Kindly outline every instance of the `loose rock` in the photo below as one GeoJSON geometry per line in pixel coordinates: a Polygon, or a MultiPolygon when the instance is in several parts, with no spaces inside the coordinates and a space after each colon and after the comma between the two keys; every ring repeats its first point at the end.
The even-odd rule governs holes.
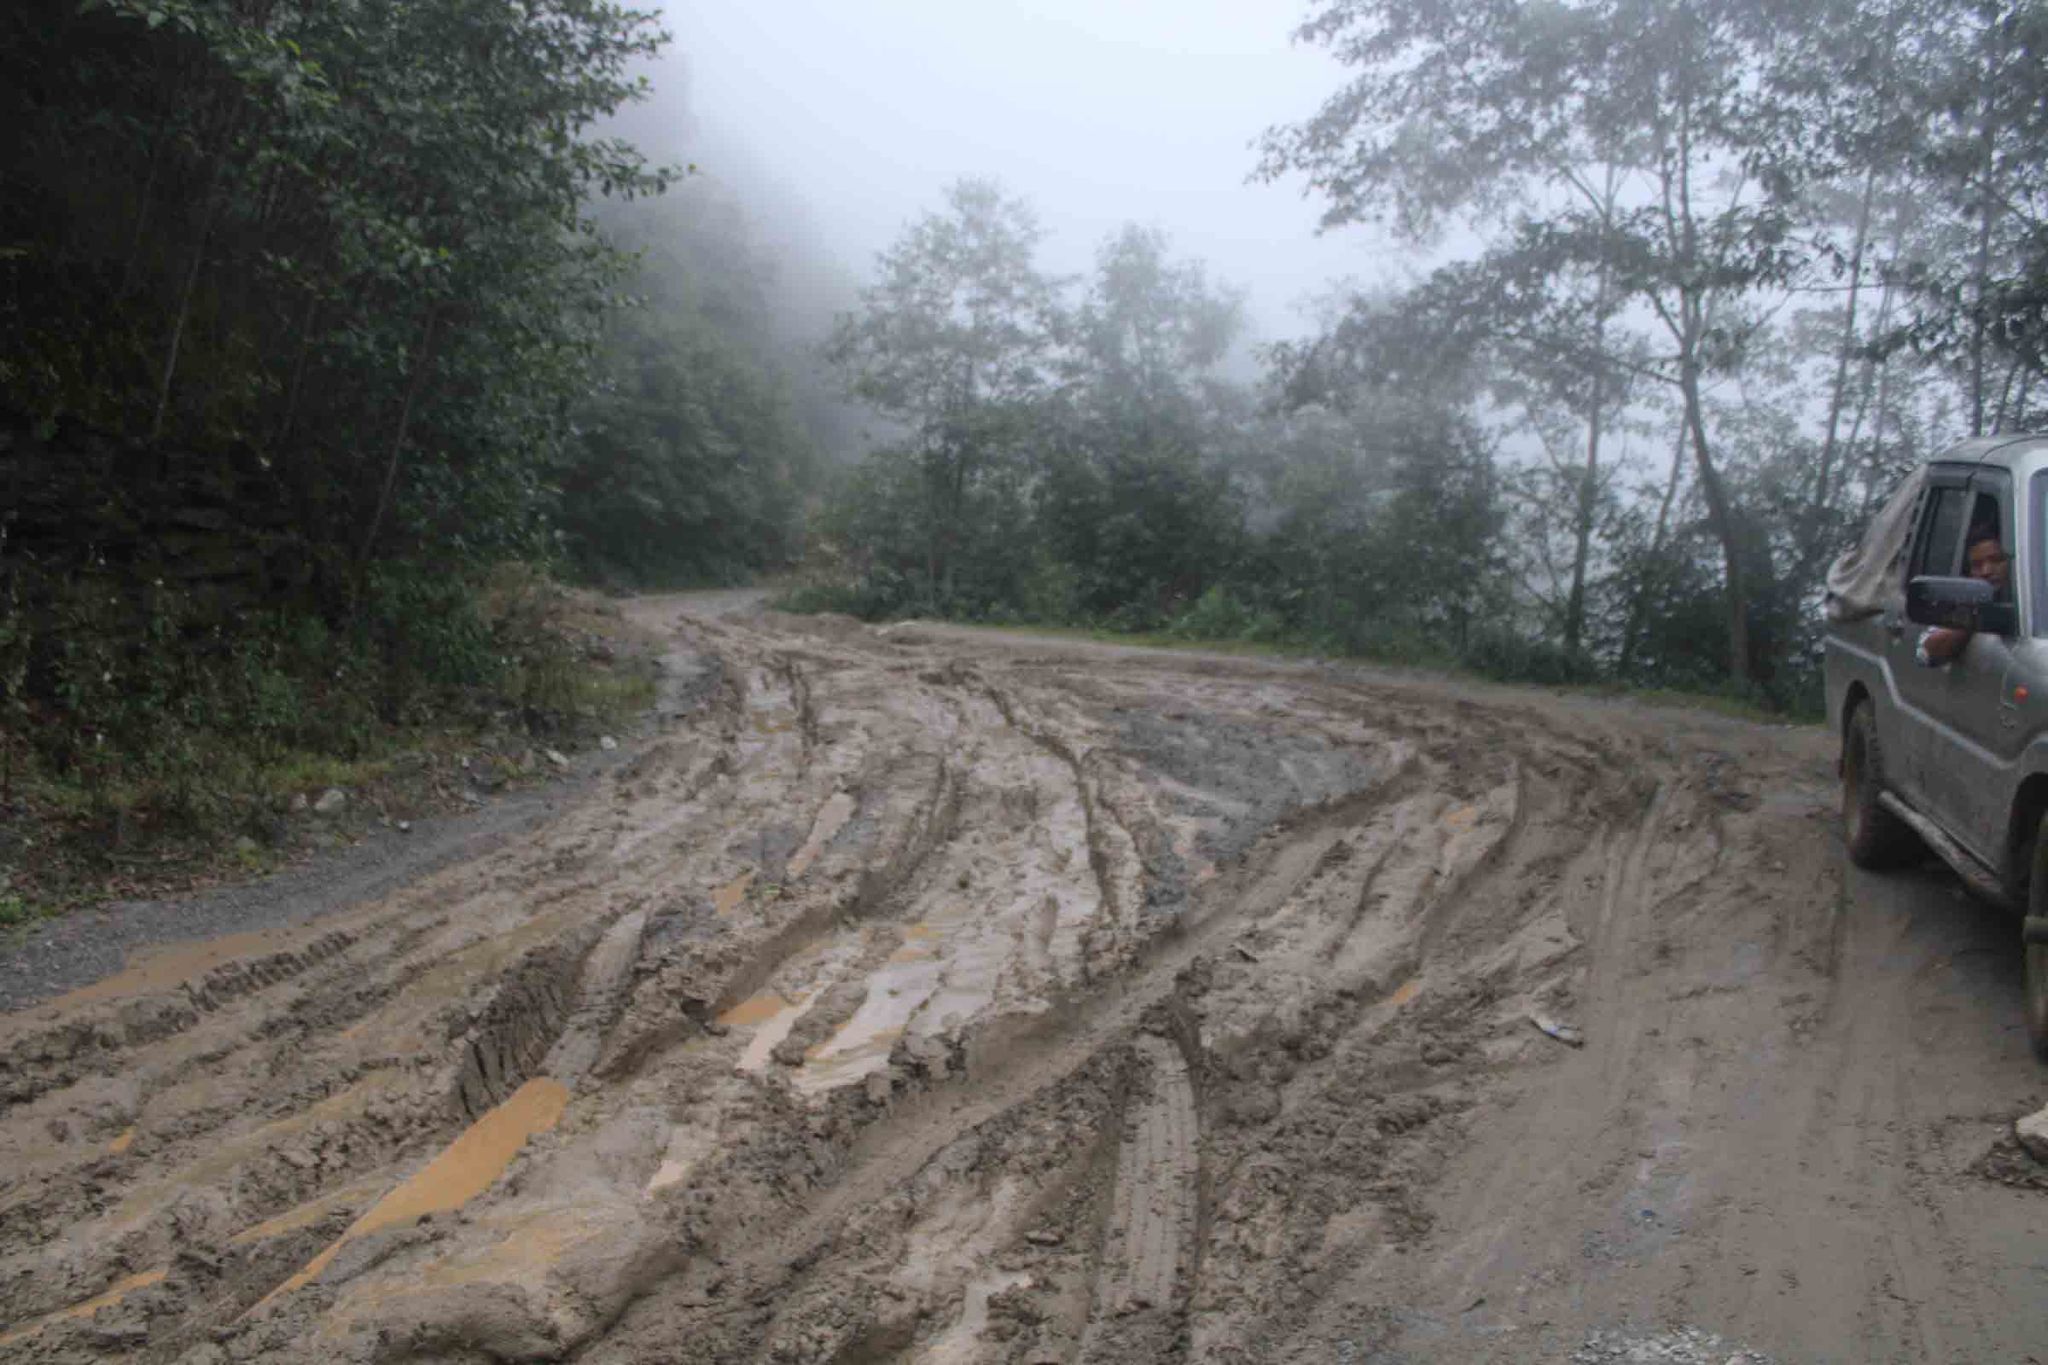
{"type": "Polygon", "coordinates": [[[2021,1146],[2038,1161],[2048,1162],[2048,1106],[2015,1121],[2015,1135],[2021,1146]]]}

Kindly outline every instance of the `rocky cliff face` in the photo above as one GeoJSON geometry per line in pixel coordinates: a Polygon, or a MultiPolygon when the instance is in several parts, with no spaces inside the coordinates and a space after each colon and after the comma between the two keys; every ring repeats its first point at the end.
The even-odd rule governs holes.
{"type": "Polygon", "coordinates": [[[42,585],[64,579],[100,580],[118,597],[133,597],[144,587],[159,584],[182,592],[200,617],[219,617],[264,601],[318,589],[319,547],[303,529],[289,479],[273,462],[248,449],[202,455],[122,440],[74,422],[38,423],[14,413],[0,412],[0,569],[18,586],[25,608],[39,609],[42,585]]]}

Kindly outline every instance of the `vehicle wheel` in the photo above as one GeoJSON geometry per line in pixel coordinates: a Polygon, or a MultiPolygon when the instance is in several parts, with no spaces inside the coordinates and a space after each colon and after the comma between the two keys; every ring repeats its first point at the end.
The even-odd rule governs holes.
{"type": "Polygon", "coordinates": [[[2044,815],[2042,823],[2035,837],[2026,908],[2028,921],[2023,921],[2024,1005],[2028,1036],[2037,1057],[2048,1062],[2048,941],[2037,941],[2038,935],[2024,932],[2048,914],[2048,815],[2044,815]]]}
{"type": "Polygon", "coordinates": [[[1896,866],[1917,848],[1917,836],[1894,813],[1880,804],[1879,798],[1884,789],[1882,753],[1872,706],[1866,701],[1857,704],[1845,728],[1841,764],[1843,833],[1851,860],[1859,866],[1872,869],[1896,866]]]}

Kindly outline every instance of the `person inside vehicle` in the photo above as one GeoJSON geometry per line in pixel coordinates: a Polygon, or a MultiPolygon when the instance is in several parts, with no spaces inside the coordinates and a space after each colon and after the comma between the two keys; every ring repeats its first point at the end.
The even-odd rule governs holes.
{"type": "MultiPolygon", "coordinates": [[[[2004,550],[1996,526],[1981,524],[1972,527],[1966,547],[1967,574],[1992,585],[1997,600],[2004,600],[2008,589],[2010,559],[2004,550]]],[[[1921,635],[1916,652],[1917,661],[1923,665],[1940,666],[1960,656],[1974,633],[1960,628],[1930,627],[1921,635]]]]}

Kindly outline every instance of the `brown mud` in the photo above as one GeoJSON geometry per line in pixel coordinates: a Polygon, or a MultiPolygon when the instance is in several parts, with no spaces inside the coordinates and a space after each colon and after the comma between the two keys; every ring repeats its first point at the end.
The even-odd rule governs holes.
{"type": "Polygon", "coordinates": [[[735,600],[682,596],[629,609],[673,639],[672,670],[716,685],[530,835],[353,909],[161,953],[124,977],[0,1019],[0,1345],[10,1361],[678,1362],[1539,1361],[1722,1358],[1786,1361],[2022,1360],[2048,1338],[2048,1202],[2006,1133],[2048,1090],[2020,1035],[2016,934],[1931,868],[1876,880],[1846,868],[1830,814],[1832,747],[1820,732],[1391,673],[734,612],[735,600]],[[1573,1048],[1531,1026],[1535,1014],[1580,1030],[1573,1048]]]}

